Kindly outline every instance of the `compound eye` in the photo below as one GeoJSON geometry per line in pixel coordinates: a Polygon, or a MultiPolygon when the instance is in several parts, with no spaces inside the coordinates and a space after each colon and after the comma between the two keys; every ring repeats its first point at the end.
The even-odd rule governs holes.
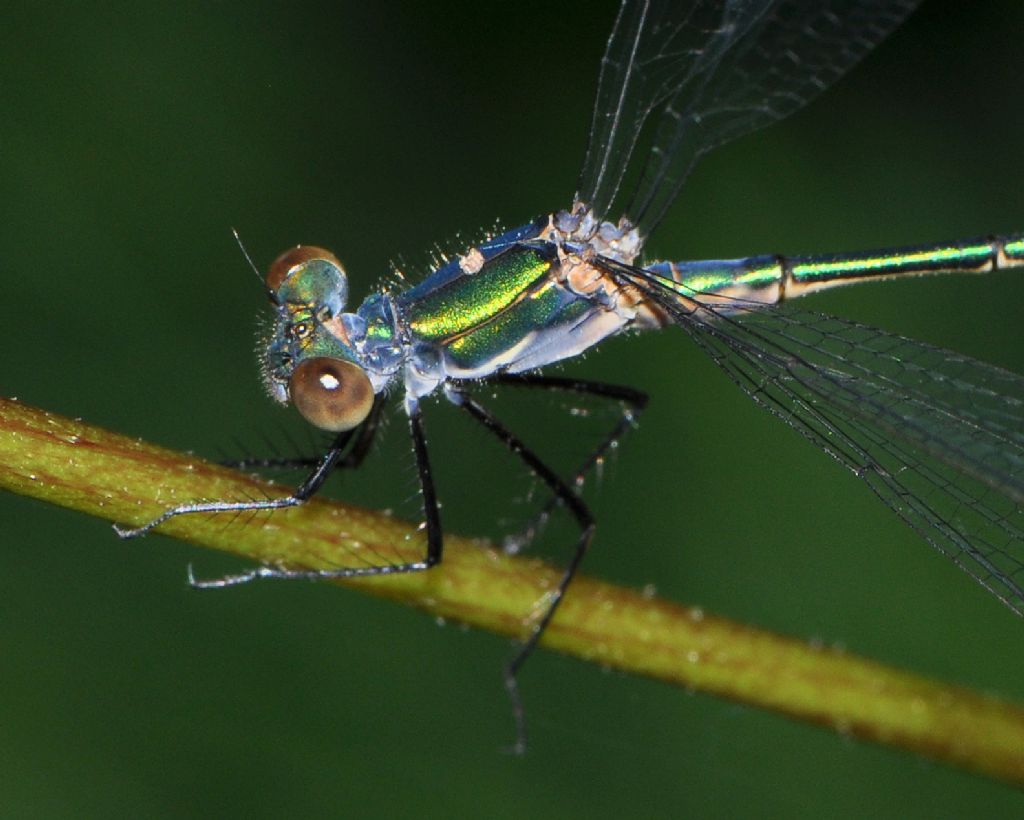
{"type": "Polygon", "coordinates": [[[327,357],[316,357],[304,361],[295,368],[289,380],[289,394],[293,403],[303,417],[318,428],[332,432],[343,432],[353,429],[366,419],[373,405],[374,393],[371,383],[364,370],[357,365],[344,360],[327,357]]]}
{"type": "Polygon", "coordinates": [[[313,260],[322,260],[327,262],[340,270],[343,270],[341,263],[331,252],[320,247],[299,245],[288,250],[281,254],[271,265],[266,276],[266,285],[272,292],[276,293],[287,278],[299,267],[313,260]]]}

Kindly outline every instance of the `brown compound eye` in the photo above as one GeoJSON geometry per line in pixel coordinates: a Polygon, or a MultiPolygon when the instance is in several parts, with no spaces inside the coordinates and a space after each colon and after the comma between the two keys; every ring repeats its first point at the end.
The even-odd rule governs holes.
{"type": "Polygon", "coordinates": [[[354,363],[330,357],[316,357],[304,361],[295,368],[289,380],[289,394],[293,403],[303,417],[318,428],[332,432],[344,432],[356,427],[368,416],[374,401],[374,393],[371,383],[364,370],[354,363]]]}
{"type": "Polygon", "coordinates": [[[284,282],[297,266],[304,264],[312,260],[322,259],[342,270],[342,265],[335,255],[327,250],[316,246],[306,245],[300,245],[284,251],[271,265],[266,276],[266,285],[271,291],[276,293],[284,282]]]}

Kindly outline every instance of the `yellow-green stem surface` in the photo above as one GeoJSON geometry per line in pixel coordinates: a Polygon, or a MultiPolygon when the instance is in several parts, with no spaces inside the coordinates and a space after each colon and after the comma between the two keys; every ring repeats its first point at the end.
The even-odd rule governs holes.
{"type": "MultiPolygon", "coordinates": [[[[862,738],[901,748],[1014,783],[1024,783],[1024,709],[1003,700],[941,683],[848,654],[779,635],[586,577],[579,577],[544,636],[542,645],[598,664],[769,709],[862,738]]],[[[175,504],[204,499],[247,499],[285,494],[281,486],[9,400],[0,399],[0,487],[117,522],[141,525],[175,504]]],[[[255,518],[245,526],[225,527],[222,515],[189,515],[169,520],[159,531],[203,546],[235,554],[255,563],[314,569],[350,564],[362,554],[366,562],[419,560],[423,551],[423,534],[417,527],[375,512],[317,499],[302,507],[255,518]]],[[[537,560],[507,556],[479,542],[447,536],[443,565],[424,573],[346,580],[337,583],[415,606],[425,612],[509,636],[524,636],[560,571],[537,560]]]]}

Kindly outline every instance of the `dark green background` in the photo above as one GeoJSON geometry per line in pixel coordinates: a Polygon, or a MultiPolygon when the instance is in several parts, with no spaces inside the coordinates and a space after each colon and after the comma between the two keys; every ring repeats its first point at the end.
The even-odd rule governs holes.
{"type": "MultiPolygon", "coordinates": [[[[303,428],[262,396],[252,351],[254,320],[264,301],[229,232],[237,226],[259,265],[296,241],[333,247],[349,268],[355,294],[366,293],[398,255],[417,262],[438,240],[450,248],[501,218],[506,226],[569,203],[582,150],[598,59],[616,3],[432,4],[416,9],[361,3],[74,4],[5,9],[0,36],[0,269],[3,275],[0,390],[30,403],[210,457],[303,428]]],[[[183,580],[188,562],[211,574],[236,564],[162,537],[122,544],[105,523],[16,497],[0,497],[0,814],[7,816],[353,815],[602,816],[1007,816],[1024,811],[1024,799],[1006,786],[749,709],[540,652],[522,678],[534,743],[524,760],[499,752],[510,739],[510,713],[498,676],[507,642],[435,623],[403,608],[325,586],[264,584],[217,594],[190,594],[183,580]]],[[[614,342],[570,371],[651,389],[652,408],[592,497],[602,525],[586,571],[801,637],[812,638],[927,674],[1024,700],[1024,624],[907,529],[857,481],[743,398],[680,333],[614,342]]],[[[650,250],[679,258],[865,248],[1024,229],[1021,4],[1006,2],[926,4],[847,80],[790,121],[717,152],[697,170],[650,250]]],[[[900,283],[816,298],[812,304],[1024,372],[1020,274],[900,283]]],[[[373,465],[333,489],[340,497],[396,506],[414,490],[402,425],[396,422],[373,465]]],[[[454,530],[485,533],[494,515],[470,466],[447,464],[441,492],[454,530]]],[[[437,460],[490,445],[439,407],[428,418],[437,460]]]]}

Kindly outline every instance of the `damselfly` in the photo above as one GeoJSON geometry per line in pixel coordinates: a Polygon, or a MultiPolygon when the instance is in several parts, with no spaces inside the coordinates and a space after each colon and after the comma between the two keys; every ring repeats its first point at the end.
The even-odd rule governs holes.
{"type": "Polygon", "coordinates": [[[472,417],[514,452],[576,520],[580,532],[571,561],[506,669],[505,682],[513,701],[520,749],[525,738],[516,674],[555,614],[594,536],[594,518],[577,490],[580,481],[631,426],[648,398],[633,388],[541,374],[542,367],[579,355],[614,334],[678,325],[697,342],[744,392],[868,483],[882,501],[1017,614],[1024,614],[1024,379],[1009,372],[850,321],[781,306],[799,296],[844,284],[931,273],[977,273],[1024,264],[1024,236],[996,237],[891,250],[801,257],[762,255],[732,261],[639,262],[644,240],[661,221],[698,159],[709,149],[796,111],[845,72],[901,22],[915,2],[755,2],[624,0],[604,54],[586,155],[576,195],[570,205],[469,247],[413,288],[377,291],[348,313],[348,281],[339,260],[319,247],[297,246],[274,261],[265,280],[276,315],[264,359],[264,381],[275,400],[294,403],[306,420],[336,437],[292,495],[280,499],[184,503],[141,527],[118,529],[123,536],[141,535],[177,515],[280,509],[299,505],[315,494],[335,467],[356,467],[369,450],[388,390],[401,390],[422,490],[427,539],[422,560],[311,571],[266,567],[198,585],[220,587],[262,578],[336,578],[426,571],[444,558],[441,519],[423,430],[422,399],[438,393],[472,417]],[[621,403],[622,416],[574,475],[557,473],[486,407],[477,388],[495,383],[585,395],[621,403]]]}

